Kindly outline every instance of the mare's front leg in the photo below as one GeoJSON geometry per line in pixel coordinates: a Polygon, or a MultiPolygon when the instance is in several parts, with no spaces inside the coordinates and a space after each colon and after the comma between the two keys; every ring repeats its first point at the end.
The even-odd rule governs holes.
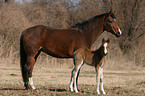
{"type": "Polygon", "coordinates": [[[72,71],[71,75],[70,86],[70,91],[73,92],[74,90],[73,91],[74,85],[74,84],[73,80],[74,82],[73,77],[73,73],[75,69],[75,67],[72,71]]]}
{"type": "Polygon", "coordinates": [[[74,89],[76,93],[78,93],[77,82],[78,76],[80,71],[80,67],[81,68],[83,64],[83,59],[82,61],[78,60],[80,61],[76,62],[75,67],[73,74],[74,85],[74,89]]]}

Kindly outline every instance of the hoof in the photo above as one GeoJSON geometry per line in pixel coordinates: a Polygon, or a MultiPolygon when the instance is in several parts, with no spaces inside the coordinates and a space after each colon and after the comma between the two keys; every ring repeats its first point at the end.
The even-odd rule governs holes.
{"type": "Polygon", "coordinates": [[[32,90],[36,90],[36,89],[33,85],[32,88],[31,86],[32,90]]]}
{"type": "Polygon", "coordinates": [[[29,87],[25,87],[25,90],[29,90],[32,89],[28,86],[29,87]]]}
{"type": "Polygon", "coordinates": [[[29,85],[28,84],[24,84],[26,90],[27,90],[31,89],[29,85]]]}
{"type": "Polygon", "coordinates": [[[77,93],[82,92],[79,90],[78,88],[78,90],[74,90],[76,94],[77,93]]]}
{"type": "Polygon", "coordinates": [[[69,89],[70,92],[74,92],[74,90],[70,88],[69,89]]]}

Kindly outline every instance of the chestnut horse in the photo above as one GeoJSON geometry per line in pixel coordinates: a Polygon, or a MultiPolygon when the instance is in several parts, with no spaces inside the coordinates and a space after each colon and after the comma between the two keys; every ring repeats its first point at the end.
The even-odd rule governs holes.
{"type": "Polygon", "coordinates": [[[54,57],[61,58],[73,58],[73,52],[80,48],[88,48],[90,49],[95,40],[105,31],[107,31],[113,34],[117,37],[119,37],[121,34],[120,28],[118,27],[116,19],[114,13],[110,11],[110,12],[99,15],[97,15],[82,23],[75,24],[75,25],[67,29],[56,29],[41,25],[35,26],[27,29],[21,34],[20,41],[20,61],[22,76],[25,88],[28,89],[33,88],[31,89],[35,89],[34,84],[33,86],[32,74],[33,68],[37,59],[37,58],[41,52],[41,51],[45,53],[54,57]]]}
{"type": "Polygon", "coordinates": [[[103,66],[106,60],[106,56],[108,52],[108,47],[110,42],[109,38],[108,40],[104,40],[103,38],[102,43],[102,44],[100,48],[94,51],[91,50],[87,48],[81,48],[74,52],[74,65],[75,65],[73,70],[72,71],[70,85],[70,89],[71,91],[75,91],[77,94],[78,90],[77,85],[77,80],[79,73],[80,70],[84,63],[88,64],[86,65],[94,66],[96,71],[96,75],[97,87],[97,94],[100,94],[99,90],[99,86],[101,82],[101,92],[102,90],[103,94],[106,94],[103,87],[103,66]]]}

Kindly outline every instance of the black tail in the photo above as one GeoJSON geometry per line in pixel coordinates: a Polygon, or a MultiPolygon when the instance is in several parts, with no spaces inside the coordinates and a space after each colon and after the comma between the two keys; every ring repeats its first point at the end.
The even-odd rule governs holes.
{"type": "Polygon", "coordinates": [[[29,83],[28,76],[28,67],[26,63],[27,59],[27,57],[24,47],[23,42],[24,32],[23,32],[20,38],[20,64],[22,76],[23,80],[25,84],[24,84],[27,89],[28,81],[29,83]]]}

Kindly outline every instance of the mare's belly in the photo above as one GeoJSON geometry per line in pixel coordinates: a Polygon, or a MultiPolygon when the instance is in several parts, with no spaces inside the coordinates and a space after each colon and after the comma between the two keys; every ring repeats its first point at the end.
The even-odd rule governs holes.
{"type": "Polygon", "coordinates": [[[73,51],[75,50],[71,50],[74,48],[69,48],[66,46],[46,46],[48,47],[43,47],[42,50],[43,52],[51,56],[58,58],[72,58],[73,56],[73,51]]]}

